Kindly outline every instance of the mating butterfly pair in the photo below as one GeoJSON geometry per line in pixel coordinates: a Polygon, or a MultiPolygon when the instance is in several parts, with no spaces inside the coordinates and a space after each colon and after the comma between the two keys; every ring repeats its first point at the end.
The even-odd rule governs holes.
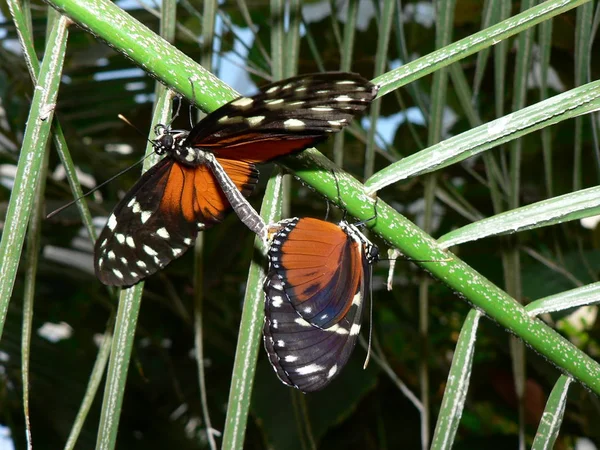
{"type": "Polygon", "coordinates": [[[130,286],[153,274],[184,253],[193,244],[198,232],[221,222],[233,205],[240,218],[254,231],[266,239],[266,226],[245,200],[253,191],[258,181],[258,172],[255,165],[314,146],[332,133],[339,131],[368,106],[379,88],[356,73],[331,72],[294,77],[265,86],[254,96],[239,98],[223,106],[207,116],[190,131],[172,130],[160,125],[156,128],[155,152],[167,156],[145,173],[114,209],[95,245],[95,269],[97,277],[106,285],[130,286]]]}
{"type": "MultiPolygon", "coordinates": [[[[145,173],[114,209],[95,246],[95,268],[97,276],[105,285],[130,286],[144,279],[180,256],[193,244],[198,232],[218,224],[232,207],[244,223],[263,238],[267,238],[267,226],[245,200],[253,191],[259,178],[255,165],[311,147],[346,126],[354,116],[365,109],[376,95],[378,88],[357,74],[345,73],[325,73],[295,77],[265,86],[255,96],[238,98],[210,114],[189,131],[173,130],[161,125],[156,127],[155,152],[166,157],[145,173]]],[[[293,219],[281,223],[282,227],[274,238],[270,253],[270,269],[265,283],[266,301],[265,344],[272,364],[281,380],[304,391],[317,390],[329,383],[347,361],[357,339],[363,308],[363,295],[368,289],[367,267],[373,260],[372,246],[356,228],[344,222],[339,226],[312,219],[293,219]],[[306,250],[319,259],[318,267],[307,263],[306,250]]]]}

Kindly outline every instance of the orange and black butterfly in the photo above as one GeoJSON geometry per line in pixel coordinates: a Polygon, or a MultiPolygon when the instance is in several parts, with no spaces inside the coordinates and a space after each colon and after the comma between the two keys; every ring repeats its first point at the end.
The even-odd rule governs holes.
{"type": "MultiPolygon", "coordinates": [[[[221,222],[230,209],[252,193],[258,180],[258,172],[255,165],[314,146],[330,134],[340,130],[369,105],[379,88],[357,74],[332,72],[294,77],[265,86],[254,96],[239,98],[221,107],[201,120],[191,131],[173,130],[161,125],[156,127],[155,152],[166,156],[145,173],[114,209],[95,245],[95,270],[99,280],[108,285],[130,286],[144,279],[180,256],[193,244],[198,232],[221,222]]],[[[263,234],[264,224],[253,227],[245,221],[255,232],[263,234]]]]}
{"type": "Polygon", "coordinates": [[[294,218],[279,222],[269,252],[269,269],[264,285],[266,297],[265,305],[264,344],[273,368],[281,381],[304,392],[316,391],[323,388],[337,376],[347,362],[356,343],[361,326],[366,293],[370,291],[371,265],[378,260],[378,249],[355,226],[343,221],[338,225],[313,218],[294,218]]]}

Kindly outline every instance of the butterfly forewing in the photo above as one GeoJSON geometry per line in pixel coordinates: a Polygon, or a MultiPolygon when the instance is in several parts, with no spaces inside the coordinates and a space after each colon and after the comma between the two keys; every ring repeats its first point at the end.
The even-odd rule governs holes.
{"type": "Polygon", "coordinates": [[[206,148],[222,158],[242,159],[255,162],[262,162],[309,147],[326,138],[328,134],[339,131],[368,106],[377,93],[377,87],[358,74],[330,72],[328,73],[305,75],[288,79],[262,87],[258,93],[251,97],[241,97],[227,104],[210,114],[193,129],[185,141],[185,145],[206,148]],[[266,142],[268,149],[260,147],[266,142]]]}
{"type": "MultiPolygon", "coordinates": [[[[198,232],[220,222],[229,209],[229,205],[210,170],[205,166],[186,166],[166,157],[146,172],[115,208],[96,243],[95,250],[95,265],[96,275],[105,285],[130,286],[149,276],[180,256],[193,244],[198,232]]],[[[247,164],[238,165],[235,161],[225,161],[224,166],[244,196],[249,196],[258,180],[258,174],[255,168],[247,164]]]]}
{"type": "MultiPolygon", "coordinates": [[[[347,235],[347,230],[329,223],[313,219],[290,219],[281,223],[282,228],[274,237],[269,257],[270,265],[264,288],[266,294],[265,311],[264,342],[271,363],[279,378],[285,383],[306,392],[322,389],[339,373],[348,360],[358,337],[364,305],[364,294],[368,291],[370,262],[367,258],[367,251],[362,242],[347,235]],[[321,328],[298,314],[305,304],[294,305],[289,295],[291,285],[297,286],[287,275],[296,270],[317,273],[322,272],[326,280],[318,281],[312,293],[313,305],[319,304],[313,297],[322,296],[322,301],[341,306],[338,321],[321,328]],[[338,251],[332,251],[332,246],[323,245],[323,240],[316,235],[324,231],[328,238],[341,242],[348,239],[348,247],[354,249],[340,258],[338,251]],[[340,273],[348,273],[351,267],[357,274],[357,282],[350,287],[339,284],[340,273]],[[286,259],[286,249],[291,247],[310,257],[301,261],[295,258],[286,259]],[[295,239],[293,245],[287,246],[297,227],[303,230],[295,239]],[[273,251],[273,247],[279,247],[278,251],[273,251]]],[[[359,231],[352,229],[351,233],[359,231]]]]}
{"type": "Polygon", "coordinates": [[[280,279],[285,280],[284,288],[285,294],[299,315],[313,325],[322,328],[330,327],[347,314],[353,297],[358,290],[362,278],[361,247],[336,224],[310,218],[288,220],[275,236],[269,251],[271,269],[279,275],[280,279]]]}

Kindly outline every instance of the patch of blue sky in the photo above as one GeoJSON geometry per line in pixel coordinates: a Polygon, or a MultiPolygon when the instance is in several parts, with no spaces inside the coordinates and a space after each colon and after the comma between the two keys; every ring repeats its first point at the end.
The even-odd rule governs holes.
{"type": "MultiPolygon", "coordinates": [[[[249,74],[244,68],[248,54],[248,48],[251,48],[255,37],[249,28],[244,28],[233,25],[231,31],[237,37],[234,41],[233,50],[227,52],[220,58],[218,69],[218,77],[227,84],[243,95],[248,95],[256,91],[256,87],[249,74]]],[[[218,19],[216,26],[220,23],[218,32],[222,31],[222,20],[218,19]]]]}
{"type": "MultiPolygon", "coordinates": [[[[318,22],[331,15],[331,2],[328,0],[323,0],[319,2],[303,4],[302,13],[305,23],[318,22]]],[[[375,8],[373,2],[370,0],[359,0],[356,28],[360,31],[365,31],[368,27],[372,19],[375,15],[375,8]]],[[[347,16],[347,10],[348,2],[341,2],[336,14],[337,18],[340,22],[345,23],[347,16]]]]}
{"type": "MultiPolygon", "coordinates": [[[[399,127],[408,121],[418,126],[422,126],[425,125],[425,119],[420,109],[416,107],[410,107],[408,109],[386,117],[379,117],[377,123],[377,134],[375,139],[377,146],[384,149],[393,144],[394,139],[399,127]]],[[[367,116],[362,118],[361,123],[364,128],[368,130],[370,128],[371,124],[370,118],[367,116]]]]}
{"type": "Polygon", "coordinates": [[[116,79],[135,78],[141,78],[146,75],[144,71],[140,68],[133,67],[129,69],[110,70],[103,72],[96,72],[93,76],[94,81],[103,81],[116,79]]]}
{"type": "Polygon", "coordinates": [[[0,450],[15,450],[15,447],[11,436],[11,432],[9,428],[3,425],[0,425],[0,450]]]}

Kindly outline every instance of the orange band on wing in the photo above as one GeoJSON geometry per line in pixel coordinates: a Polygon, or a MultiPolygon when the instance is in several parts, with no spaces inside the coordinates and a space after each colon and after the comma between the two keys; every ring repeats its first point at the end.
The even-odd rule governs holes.
{"type": "MultiPolygon", "coordinates": [[[[167,216],[177,213],[182,215],[186,221],[210,224],[220,222],[231,207],[217,181],[209,168],[204,165],[193,167],[178,163],[174,163],[168,175],[159,209],[167,216]]],[[[258,174],[254,166],[246,162],[240,161],[220,160],[221,164],[238,189],[246,196],[250,195],[257,181],[258,174]]]]}
{"type": "Polygon", "coordinates": [[[266,162],[278,157],[291,154],[313,146],[325,138],[323,135],[318,137],[310,136],[303,138],[298,138],[291,140],[286,140],[285,137],[278,136],[273,138],[274,139],[253,141],[249,143],[237,145],[231,145],[223,149],[219,149],[215,148],[213,151],[220,159],[239,160],[257,164],[266,162]]]}

